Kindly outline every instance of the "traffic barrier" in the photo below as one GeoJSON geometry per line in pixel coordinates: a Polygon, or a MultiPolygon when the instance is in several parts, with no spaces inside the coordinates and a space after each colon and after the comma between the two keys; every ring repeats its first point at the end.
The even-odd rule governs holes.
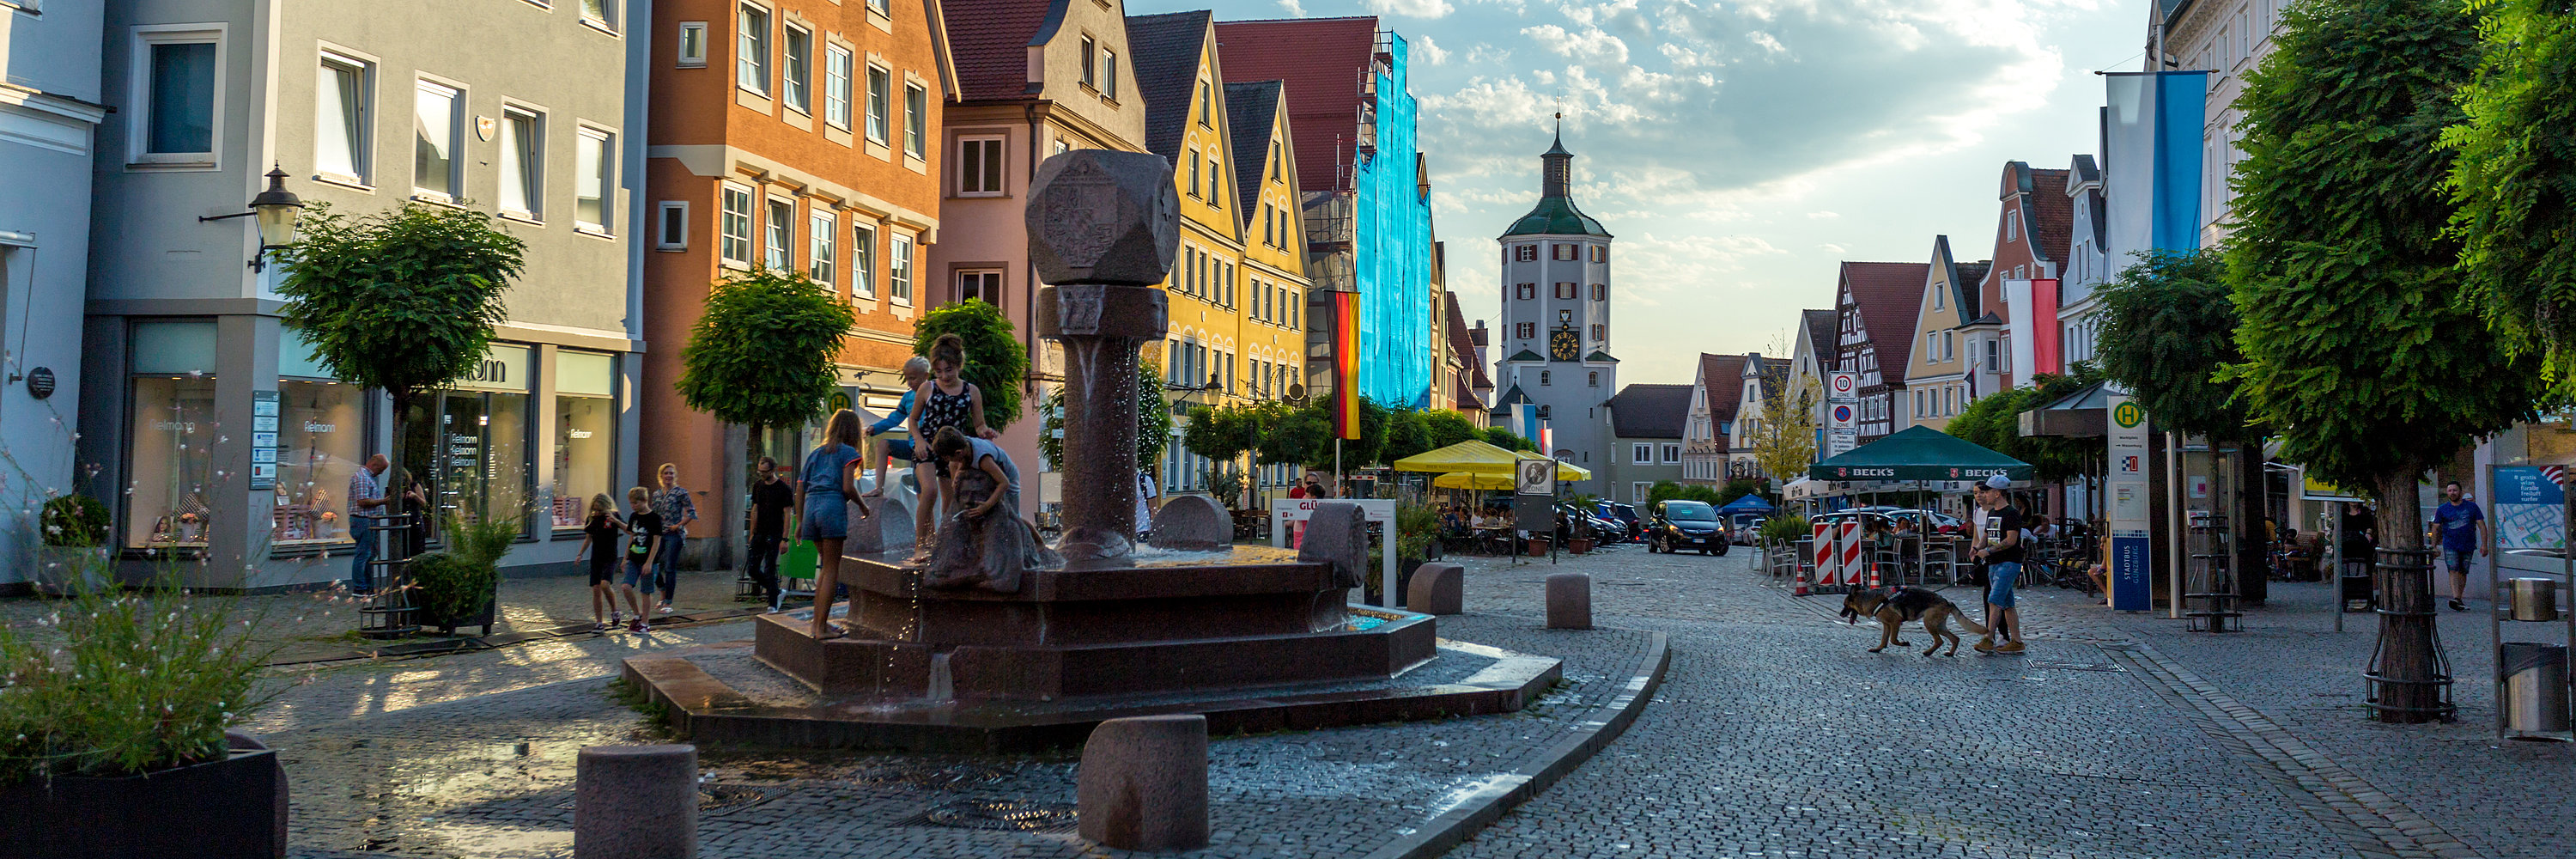
{"type": "Polygon", "coordinates": [[[1803,565],[1796,573],[1793,595],[1802,597],[1811,595],[1807,570],[1803,565]]]}

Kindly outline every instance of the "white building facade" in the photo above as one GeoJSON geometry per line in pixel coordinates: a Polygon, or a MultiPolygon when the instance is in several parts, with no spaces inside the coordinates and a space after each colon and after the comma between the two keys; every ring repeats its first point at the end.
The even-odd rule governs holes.
{"type": "MultiPolygon", "coordinates": [[[[1547,452],[1563,461],[1595,471],[1608,464],[1609,427],[1606,404],[1617,390],[1616,359],[1610,355],[1611,235],[1576,207],[1569,194],[1571,155],[1558,139],[1544,155],[1542,199],[1500,236],[1502,309],[1496,384],[1517,389],[1536,405],[1549,435],[1547,452]]],[[[1599,479],[1572,483],[1570,492],[1602,494],[1599,479]]]]}

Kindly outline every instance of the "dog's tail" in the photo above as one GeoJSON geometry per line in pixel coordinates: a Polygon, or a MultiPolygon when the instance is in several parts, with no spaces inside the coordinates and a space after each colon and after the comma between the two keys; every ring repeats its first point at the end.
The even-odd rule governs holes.
{"type": "Polygon", "coordinates": [[[1957,620],[1959,624],[1969,632],[1980,635],[1985,635],[1989,633],[1988,629],[1960,611],[1953,605],[1949,614],[1957,620]]]}

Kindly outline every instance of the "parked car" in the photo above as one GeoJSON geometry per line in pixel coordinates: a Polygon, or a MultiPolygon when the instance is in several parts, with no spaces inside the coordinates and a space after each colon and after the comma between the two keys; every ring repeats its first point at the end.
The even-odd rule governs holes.
{"type": "Polygon", "coordinates": [[[1633,505],[1613,502],[1599,502],[1596,506],[1596,513],[1602,517],[1620,523],[1624,528],[1625,535],[1621,541],[1631,541],[1642,538],[1646,530],[1645,525],[1633,505]]]}
{"type": "Polygon", "coordinates": [[[1559,512],[1566,516],[1569,524],[1587,526],[1597,543],[1616,542],[1625,539],[1626,529],[1624,524],[1612,519],[1608,519],[1580,506],[1568,503],[1556,506],[1559,512]]]}
{"type": "Polygon", "coordinates": [[[1687,549],[1697,549],[1706,554],[1725,555],[1731,546],[1731,537],[1726,523],[1712,505],[1702,501],[1668,500],[1657,504],[1647,538],[1650,552],[1674,553],[1687,549]]]}

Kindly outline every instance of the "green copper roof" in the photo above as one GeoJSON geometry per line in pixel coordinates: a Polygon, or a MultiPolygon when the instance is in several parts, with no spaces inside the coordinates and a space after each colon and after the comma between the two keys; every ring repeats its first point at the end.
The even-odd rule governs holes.
{"type": "Polygon", "coordinates": [[[1525,235],[1582,235],[1610,237],[1609,233],[1595,220],[1581,212],[1567,197],[1545,197],[1529,213],[1516,221],[1505,231],[1504,236],[1525,235]]]}
{"type": "Polygon", "coordinates": [[[1531,350],[1524,348],[1506,359],[1508,361],[1542,361],[1546,359],[1531,350]]]}
{"type": "Polygon", "coordinates": [[[1603,351],[1596,350],[1585,357],[1586,362],[1605,362],[1616,363],[1620,361],[1603,351]]]}

